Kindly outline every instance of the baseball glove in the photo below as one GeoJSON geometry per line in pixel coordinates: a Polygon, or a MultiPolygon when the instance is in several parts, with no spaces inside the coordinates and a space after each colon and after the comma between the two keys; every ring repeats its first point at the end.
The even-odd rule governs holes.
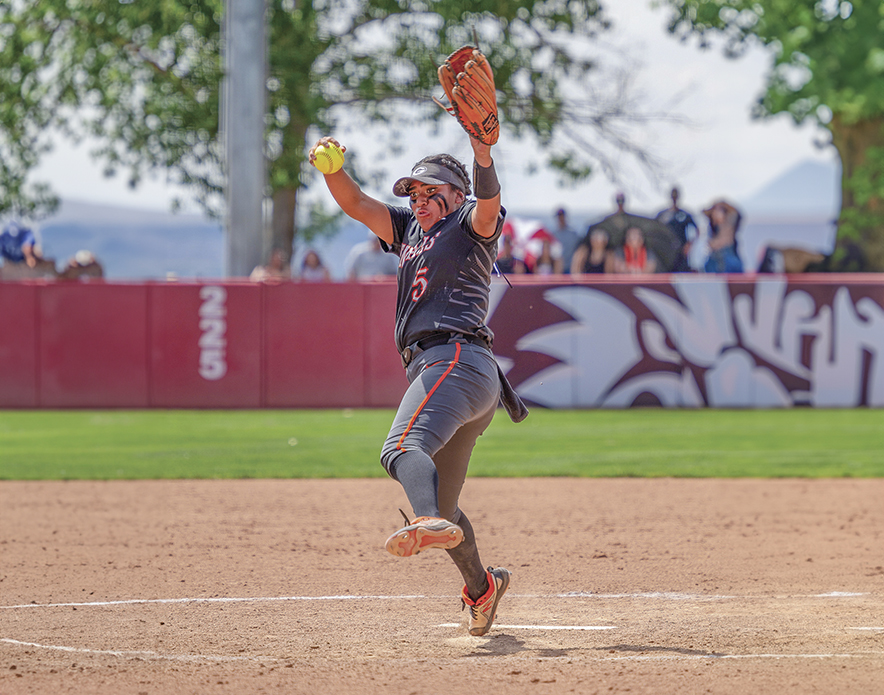
{"type": "Polygon", "coordinates": [[[453,52],[438,70],[438,77],[451,106],[446,106],[437,99],[433,100],[456,118],[467,133],[487,145],[495,145],[499,137],[499,125],[494,76],[488,61],[478,48],[466,45],[453,52]]]}

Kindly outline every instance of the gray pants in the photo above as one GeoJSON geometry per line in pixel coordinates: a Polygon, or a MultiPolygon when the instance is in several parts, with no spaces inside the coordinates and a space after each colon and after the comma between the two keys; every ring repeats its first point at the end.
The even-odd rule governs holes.
{"type": "Polygon", "coordinates": [[[444,344],[419,353],[408,366],[407,371],[410,386],[403,397],[381,454],[381,461],[389,474],[391,464],[405,451],[418,450],[427,454],[434,462],[439,478],[438,499],[440,514],[453,522],[458,514],[458,499],[466,476],[471,454],[478,438],[490,424],[499,403],[500,385],[496,362],[488,350],[473,344],[444,344]]]}

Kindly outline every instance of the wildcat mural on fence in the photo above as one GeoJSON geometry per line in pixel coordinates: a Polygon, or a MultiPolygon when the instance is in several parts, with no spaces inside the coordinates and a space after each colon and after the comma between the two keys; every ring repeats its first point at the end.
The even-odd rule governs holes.
{"type": "Polygon", "coordinates": [[[637,284],[571,285],[518,285],[512,289],[496,283],[489,324],[495,333],[495,353],[521,397],[550,408],[622,407],[655,404],[671,407],[845,407],[884,406],[884,288],[872,285],[828,285],[804,280],[792,282],[785,276],[755,277],[750,282],[708,276],[674,276],[670,279],[637,284]]]}

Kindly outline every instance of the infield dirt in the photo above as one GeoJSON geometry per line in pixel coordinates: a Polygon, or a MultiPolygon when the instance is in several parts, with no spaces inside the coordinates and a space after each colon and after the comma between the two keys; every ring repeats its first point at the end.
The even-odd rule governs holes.
{"type": "Polygon", "coordinates": [[[469,637],[458,597],[462,583],[444,551],[431,551],[407,560],[383,551],[384,540],[402,522],[397,508],[409,509],[400,487],[391,480],[301,480],[0,483],[0,693],[353,693],[357,694],[602,693],[884,693],[884,480],[468,479],[461,501],[477,532],[484,563],[509,567],[515,575],[492,632],[482,638],[469,637]]]}

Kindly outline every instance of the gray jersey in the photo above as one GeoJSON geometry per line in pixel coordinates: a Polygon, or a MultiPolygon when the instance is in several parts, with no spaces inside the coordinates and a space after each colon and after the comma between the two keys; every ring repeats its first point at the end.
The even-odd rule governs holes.
{"type": "Polygon", "coordinates": [[[497,251],[497,242],[502,229],[505,213],[502,208],[494,236],[486,239],[475,233],[471,225],[470,216],[476,201],[467,201],[464,205],[438,222],[428,232],[424,232],[410,209],[389,206],[394,238],[390,251],[399,255],[397,308],[396,313],[396,344],[399,351],[425,337],[443,332],[461,333],[468,335],[491,336],[491,331],[484,326],[489,304],[490,280],[497,251]]]}

